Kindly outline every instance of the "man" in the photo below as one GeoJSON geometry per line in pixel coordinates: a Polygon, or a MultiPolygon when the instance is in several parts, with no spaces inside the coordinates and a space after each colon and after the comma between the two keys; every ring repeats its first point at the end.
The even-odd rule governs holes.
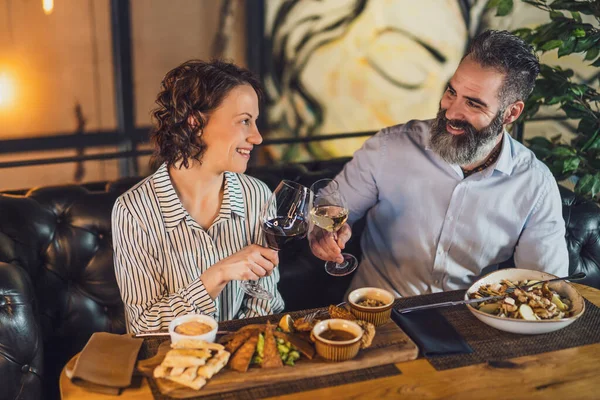
{"type": "MultiPolygon", "coordinates": [[[[504,126],[515,121],[523,111],[524,101],[532,91],[539,68],[539,63],[531,48],[519,38],[505,31],[486,31],[475,38],[448,85],[440,103],[440,109],[435,121],[414,121],[384,129],[368,140],[336,178],[350,209],[349,224],[367,214],[366,226],[361,239],[363,258],[351,285],[351,289],[363,286],[382,287],[402,296],[466,288],[478,277],[514,256],[514,264],[519,268],[543,270],[556,275],[567,275],[568,257],[560,196],[556,182],[549,170],[526,148],[508,135],[504,126]]],[[[324,260],[342,261],[341,250],[352,234],[348,223],[338,232],[337,239],[316,228],[309,236],[314,255],[324,260]]]]}

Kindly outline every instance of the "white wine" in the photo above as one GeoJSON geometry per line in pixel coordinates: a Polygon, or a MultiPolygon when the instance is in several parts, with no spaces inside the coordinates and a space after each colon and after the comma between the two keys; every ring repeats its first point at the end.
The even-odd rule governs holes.
{"type": "Polygon", "coordinates": [[[331,205],[321,205],[313,208],[310,212],[311,221],[317,226],[330,232],[335,232],[341,228],[348,218],[348,209],[339,206],[331,205]]]}

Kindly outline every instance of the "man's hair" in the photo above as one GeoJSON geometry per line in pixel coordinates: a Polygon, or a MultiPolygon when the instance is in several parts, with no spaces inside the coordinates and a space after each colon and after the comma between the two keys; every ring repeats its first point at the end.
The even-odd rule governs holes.
{"type": "Polygon", "coordinates": [[[498,95],[502,108],[519,100],[525,101],[534,88],[536,78],[540,70],[539,61],[531,46],[518,37],[506,31],[487,30],[476,36],[471,43],[463,59],[468,56],[482,66],[496,69],[505,74],[504,82],[498,95]]]}
{"type": "Polygon", "coordinates": [[[169,165],[181,160],[183,167],[188,167],[190,158],[200,161],[206,147],[199,134],[204,129],[212,112],[218,108],[230,91],[236,87],[247,84],[253,87],[260,101],[263,96],[261,86],[256,77],[249,71],[231,63],[219,60],[208,62],[197,60],[190,60],[173,69],[166,74],[161,84],[161,90],[157,97],[156,103],[158,107],[151,112],[156,124],[156,129],[150,134],[155,147],[153,164],[165,162],[169,165]],[[190,124],[190,115],[195,124],[190,124]]]}

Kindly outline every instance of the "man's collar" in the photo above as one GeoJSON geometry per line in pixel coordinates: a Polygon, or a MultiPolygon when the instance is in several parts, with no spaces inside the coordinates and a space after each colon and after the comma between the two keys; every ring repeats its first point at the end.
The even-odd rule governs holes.
{"type": "MultiPolygon", "coordinates": [[[[496,163],[493,169],[489,169],[485,171],[484,176],[486,177],[490,176],[494,169],[507,175],[511,174],[514,166],[513,161],[513,147],[511,141],[514,140],[506,130],[504,130],[503,135],[502,148],[500,154],[496,163]]],[[[433,149],[429,146],[429,138],[428,136],[425,145],[425,150],[430,151],[435,153],[433,149]]],[[[459,165],[454,165],[450,164],[457,173],[460,169],[459,165]]],[[[431,129],[428,134],[431,135],[431,129]]]]}
{"type": "Polygon", "coordinates": [[[513,152],[512,145],[511,141],[513,140],[506,130],[504,130],[502,144],[502,148],[494,169],[498,171],[507,175],[511,174],[514,166],[513,159],[513,152]]]}
{"type": "MultiPolygon", "coordinates": [[[[196,226],[193,220],[183,206],[172,184],[166,164],[162,164],[155,173],[153,178],[159,204],[167,232],[171,232],[184,218],[191,226],[196,226]]],[[[224,193],[219,215],[215,222],[225,219],[230,219],[232,213],[244,218],[245,216],[245,206],[240,183],[237,174],[230,172],[225,172],[224,177],[224,193]]]]}

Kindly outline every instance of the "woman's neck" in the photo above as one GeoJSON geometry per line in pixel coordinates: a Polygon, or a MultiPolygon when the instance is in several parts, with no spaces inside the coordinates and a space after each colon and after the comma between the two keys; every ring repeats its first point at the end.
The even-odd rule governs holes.
{"type": "Polygon", "coordinates": [[[179,165],[169,167],[169,172],[171,180],[180,200],[187,211],[203,228],[208,229],[218,214],[220,209],[223,195],[223,182],[224,172],[216,173],[199,164],[198,162],[192,162],[188,168],[183,167],[179,168],[179,165]]]}

